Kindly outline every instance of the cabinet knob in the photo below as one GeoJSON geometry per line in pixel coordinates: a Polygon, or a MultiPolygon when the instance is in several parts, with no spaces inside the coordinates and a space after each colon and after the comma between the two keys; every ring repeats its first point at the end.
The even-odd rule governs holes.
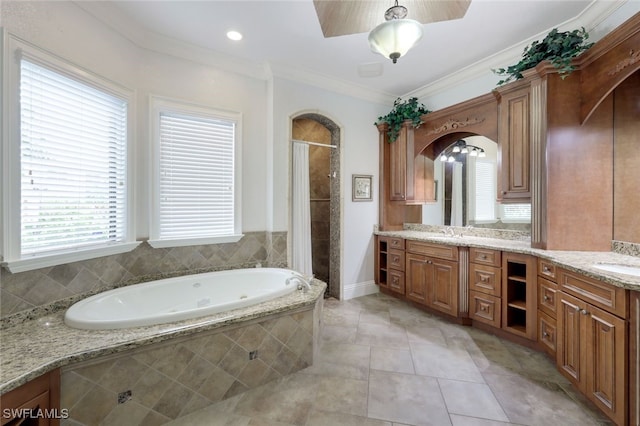
{"type": "Polygon", "coordinates": [[[434,262],[430,260],[426,260],[428,261],[425,263],[430,264],[432,264],[434,262]]]}
{"type": "Polygon", "coordinates": [[[583,309],[579,311],[581,312],[580,313],[583,315],[589,315],[589,312],[587,310],[583,309]]]}
{"type": "Polygon", "coordinates": [[[486,254],[482,254],[484,255],[481,255],[481,259],[487,259],[487,255],[486,254]]]}
{"type": "Polygon", "coordinates": [[[399,257],[397,256],[396,256],[393,258],[393,262],[396,263],[400,262],[399,261],[399,257]]]}
{"type": "Polygon", "coordinates": [[[544,338],[548,338],[549,337],[549,333],[545,331],[545,332],[542,333],[542,334],[544,338]]]}
{"type": "Polygon", "coordinates": [[[550,297],[548,295],[544,295],[543,298],[544,301],[546,302],[550,300],[550,297]]]}

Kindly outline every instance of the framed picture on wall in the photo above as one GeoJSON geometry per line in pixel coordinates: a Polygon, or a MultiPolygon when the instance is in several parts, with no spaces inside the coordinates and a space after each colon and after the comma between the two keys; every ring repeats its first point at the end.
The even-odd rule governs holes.
{"type": "Polygon", "coordinates": [[[352,201],[372,201],[372,175],[357,175],[353,174],[352,177],[352,201]]]}

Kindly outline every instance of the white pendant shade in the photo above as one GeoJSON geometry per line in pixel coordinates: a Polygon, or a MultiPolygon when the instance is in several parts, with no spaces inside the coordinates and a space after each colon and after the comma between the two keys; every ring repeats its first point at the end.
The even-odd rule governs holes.
{"type": "Polygon", "coordinates": [[[404,55],[416,44],[422,39],[423,33],[422,26],[419,22],[409,19],[393,19],[385,22],[379,25],[371,31],[368,38],[371,48],[373,51],[391,59],[395,64],[399,57],[404,55]]]}

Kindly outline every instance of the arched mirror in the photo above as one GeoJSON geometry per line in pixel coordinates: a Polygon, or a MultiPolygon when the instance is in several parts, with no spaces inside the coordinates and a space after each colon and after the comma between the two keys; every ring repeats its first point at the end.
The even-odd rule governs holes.
{"type": "Polygon", "coordinates": [[[497,201],[497,193],[499,161],[499,150],[496,142],[484,136],[472,135],[458,139],[447,146],[435,155],[434,168],[434,178],[436,182],[436,202],[423,205],[422,212],[422,223],[432,225],[463,226],[530,231],[531,227],[531,204],[505,204],[497,201]]]}

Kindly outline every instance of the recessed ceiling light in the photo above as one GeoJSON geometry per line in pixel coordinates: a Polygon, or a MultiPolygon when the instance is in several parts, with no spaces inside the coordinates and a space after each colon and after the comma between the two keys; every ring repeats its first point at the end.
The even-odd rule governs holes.
{"type": "Polygon", "coordinates": [[[228,31],[226,35],[230,40],[237,41],[241,40],[243,38],[242,34],[237,31],[231,30],[232,31],[228,31]]]}

